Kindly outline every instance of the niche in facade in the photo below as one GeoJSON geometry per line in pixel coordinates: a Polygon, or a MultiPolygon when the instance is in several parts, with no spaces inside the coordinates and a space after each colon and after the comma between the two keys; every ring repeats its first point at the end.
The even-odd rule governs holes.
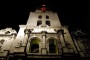
{"type": "Polygon", "coordinates": [[[5,34],[10,34],[10,31],[6,31],[5,34]]]}
{"type": "Polygon", "coordinates": [[[3,49],[1,48],[5,40],[3,39],[1,40],[0,41],[0,51],[3,49]]]}
{"type": "Polygon", "coordinates": [[[3,38],[0,42],[2,44],[3,44],[5,40],[3,38]]]}
{"type": "Polygon", "coordinates": [[[40,39],[36,38],[32,38],[34,39],[31,39],[30,46],[30,52],[33,53],[38,53],[39,51],[39,47],[40,39]]]}

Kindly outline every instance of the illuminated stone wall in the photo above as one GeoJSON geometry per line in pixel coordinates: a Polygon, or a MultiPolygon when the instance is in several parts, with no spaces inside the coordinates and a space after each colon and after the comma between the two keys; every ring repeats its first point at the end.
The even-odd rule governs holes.
{"type": "Polygon", "coordinates": [[[20,57],[27,58],[58,58],[69,57],[69,56],[77,58],[75,57],[89,57],[90,55],[89,53],[88,55],[89,49],[89,45],[88,47],[86,46],[90,44],[89,43],[87,44],[86,45],[85,40],[79,39],[74,39],[74,37],[72,38],[68,30],[68,27],[66,26],[62,26],[60,21],[56,12],[49,11],[43,12],[39,10],[34,11],[36,12],[31,12],[30,14],[26,25],[19,25],[19,29],[18,33],[14,30],[12,28],[8,28],[0,30],[0,59],[9,59],[14,58],[18,59],[20,57]],[[86,51],[87,48],[87,53],[86,51]],[[16,58],[17,56],[18,58],[16,58]]]}

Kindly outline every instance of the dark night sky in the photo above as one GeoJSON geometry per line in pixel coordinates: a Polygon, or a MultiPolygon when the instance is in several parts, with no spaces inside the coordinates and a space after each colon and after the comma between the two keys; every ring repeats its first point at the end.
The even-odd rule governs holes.
{"type": "Polygon", "coordinates": [[[43,0],[39,1],[41,0],[35,1],[37,0],[23,1],[11,1],[7,0],[9,1],[4,1],[0,2],[0,29],[8,27],[13,27],[13,29],[18,29],[19,27],[18,25],[22,24],[26,24],[29,14],[30,11],[34,11],[36,8],[37,7],[41,5],[42,4],[46,4],[46,7],[49,7],[52,11],[56,11],[58,14],[62,24],[64,25],[68,25],[70,30],[73,30],[79,28],[85,31],[86,32],[90,31],[89,30],[89,25],[90,15],[89,2],[87,1],[64,1],[52,0],[54,1],[48,0],[43,0]]]}

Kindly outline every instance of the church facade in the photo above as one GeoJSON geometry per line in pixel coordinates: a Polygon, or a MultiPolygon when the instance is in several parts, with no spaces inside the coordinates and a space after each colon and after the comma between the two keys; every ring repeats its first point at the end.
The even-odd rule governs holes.
{"type": "Polygon", "coordinates": [[[11,59],[22,59],[26,58],[24,59],[35,58],[55,58],[72,57],[76,57],[74,58],[83,57],[89,57],[90,55],[86,53],[88,55],[85,55],[85,47],[81,40],[81,39],[74,40],[76,39],[72,38],[71,34],[70,34],[67,26],[62,26],[59,18],[57,13],[56,12],[48,11],[45,10],[45,6],[44,8],[41,9],[43,10],[37,10],[34,12],[30,12],[30,14],[26,25],[19,25],[19,29],[18,33],[13,29],[12,28],[8,28],[0,30],[0,59],[10,60],[11,59]]]}

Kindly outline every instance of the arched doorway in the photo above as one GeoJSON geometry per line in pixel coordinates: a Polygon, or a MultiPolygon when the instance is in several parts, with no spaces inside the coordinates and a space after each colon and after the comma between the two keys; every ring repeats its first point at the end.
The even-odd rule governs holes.
{"type": "Polygon", "coordinates": [[[48,46],[49,50],[48,48],[49,52],[50,53],[58,53],[58,46],[57,39],[52,37],[48,39],[48,46]]]}
{"type": "Polygon", "coordinates": [[[30,52],[31,53],[39,53],[39,50],[40,46],[39,48],[40,40],[40,39],[36,37],[35,37],[31,39],[30,46],[30,50],[29,48],[30,52]]]}

